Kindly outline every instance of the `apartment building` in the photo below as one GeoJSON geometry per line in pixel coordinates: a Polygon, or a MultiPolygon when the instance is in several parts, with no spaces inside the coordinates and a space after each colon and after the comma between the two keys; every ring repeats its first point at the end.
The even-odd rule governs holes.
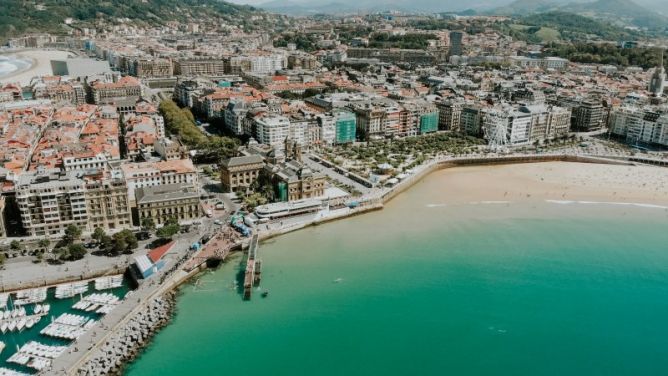
{"type": "Polygon", "coordinates": [[[650,107],[644,108],[628,106],[614,109],[610,114],[609,127],[612,134],[622,137],[629,143],[634,144],[653,144],[657,145],[668,146],[668,113],[662,112],[655,108],[650,107]]]}
{"type": "Polygon", "coordinates": [[[69,225],[75,225],[85,231],[92,231],[98,227],[109,230],[131,227],[130,211],[126,195],[127,187],[122,176],[99,171],[90,172],[51,170],[41,170],[34,172],[22,174],[16,185],[16,198],[20,213],[22,225],[30,236],[46,236],[62,234],[69,225]]]}
{"type": "Polygon", "coordinates": [[[455,132],[460,130],[460,122],[463,105],[463,103],[455,101],[449,100],[443,100],[435,102],[439,112],[438,123],[438,129],[441,130],[451,131],[455,131],[455,132]]]}
{"type": "Polygon", "coordinates": [[[254,118],[256,133],[255,138],[259,143],[269,145],[278,149],[283,149],[285,140],[290,137],[291,129],[290,119],[281,115],[267,114],[263,116],[258,116],[254,118]]]}
{"type": "Polygon", "coordinates": [[[223,60],[211,59],[179,59],[174,62],[174,74],[188,77],[205,76],[220,76],[225,74],[225,68],[223,60]]]}
{"type": "Polygon", "coordinates": [[[92,95],[94,103],[99,104],[110,104],[118,101],[137,100],[141,95],[141,85],[137,78],[126,76],[119,79],[115,82],[105,82],[97,81],[92,83],[91,86],[92,95]]]}
{"type": "Polygon", "coordinates": [[[137,59],[133,61],[131,68],[132,68],[131,73],[135,76],[141,78],[164,78],[172,76],[173,70],[171,61],[167,59],[137,59]]]}

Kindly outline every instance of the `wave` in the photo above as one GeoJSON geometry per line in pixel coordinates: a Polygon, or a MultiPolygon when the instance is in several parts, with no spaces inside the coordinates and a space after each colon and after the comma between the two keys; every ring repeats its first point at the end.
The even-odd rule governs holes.
{"type": "Polygon", "coordinates": [[[17,57],[11,56],[0,56],[0,77],[9,75],[16,72],[24,69],[30,67],[31,61],[24,58],[17,57]]]}
{"type": "Polygon", "coordinates": [[[446,204],[427,204],[426,207],[431,208],[444,207],[448,205],[446,204]]]}
{"type": "Polygon", "coordinates": [[[508,201],[473,201],[469,202],[469,205],[492,205],[505,204],[509,204],[512,202],[508,201]]]}
{"type": "Polygon", "coordinates": [[[567,205],[571,204],[594,205],[604,205],[625,206],[629,206],[646,208],[659,209],[668,209],[668,206],[659,205],[653,204],[640,203],[628,202],[618,202],[596,201],[580,201],[558,200],[544,200],[549,203],[567,205]]]}

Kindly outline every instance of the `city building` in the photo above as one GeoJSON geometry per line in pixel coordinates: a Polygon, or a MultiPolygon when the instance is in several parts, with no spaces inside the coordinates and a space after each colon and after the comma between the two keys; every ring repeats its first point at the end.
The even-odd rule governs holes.
{"type": "Polygon", "coordinates": [[[332,111],[335,121],[335,140],[334,140],[336,144],[343,144],[352,143],[356,141],[356,133],[357,129],[356,118],[355,114],[349,111],[338,109],[332,111]]]}
{"type": "Polygon", "coordinates": [[[267,172],[272,178],[276,189],[278,201],[293,201],[316,198],[324,195],[326,179],[324,175],[313,171],[302,163],[297,160],[291,160],[284,163],[274,165],[268,164],[265,168],[267,172]]]}
{"type": "Polygon", "coordinates": [[[352,47],[347,49],[347,59],[376,59],[381,62],[392,63],[411,63],[421,65],[430,65],[438,63],[440,60],[438,55],[431,51],[412,49],[377,48],[356,48],[352,47]]]}
{"type": "Polygon", "coordinates": [[[90,172],[51,170],[42,170],[35,172],[22,174],[16,185],[16,198],[23,227],[30,236],[42,236],[61,235],[69,225],[75,225],[85,231],[92,231],[98,227],[108,230],[114,230],[131,227],[130,209],[128,205],[126,184],[121,175],[95,170],[90,172]]]}
{"type": "Polygon", "coordinates": [[[666,72],[663,63],[663,49],[661,55],[659,66],[655,69],[650,81],[649,90],[654,97],[662,97],[664,93],[664,90],[666,78],[666,72]]]}
{"type": "Polygon", "coordinates": [[[435,103],[439,111],[438,126],[439,130],[455,131],[455,132],[460,130],[460,122],[463,105],[461,102],[450,100],[440,100],[435,103]]]}
{"type": "Polygon", "coordinates": [[[175,219],[180,223],[186,223],[198,219],[202,213],[199,200],[199,194],[196,188],[189,184],[166,184],[168,185],[149,186],[138,188],[136,194],[136,203],[138,216],[140,224],[144,219],[151,218],[155,224],[159,226],[171,219],[175,219]]]}
{"type": "Polygon", "coordinates": [[[225,192],[233,192],[242,191],[248,193],[252,184],[258,179],[260,173],[264,166],[264,159],[259,155],[249,155],[229,158],[221,163],[221,179],[222,187],[225,192]]]}
{"type": "Polygon", "coordinates": [[[137,59],[133,61],[131,73],[137,77],[142,78],[163,78],[172,76],[173,70],[171,61],[167,59],[137,59]]]}
{"type": "Polygon", "coordinates": [[[221,76],[225,74],[225,68],[223,60],[211,59],[177,59],[174,63],[174,74],[177,75],[189,77],[204,76],[221,76]]]}
{"type": "Polygon", "coordinates": [[[601,129],[606,123],[605,119],[606,111],[600,100],[589,99],[591,100],[585,100],[578,103],[572,107],[572,116],[571,125],[574,130],[581,131],[589,131],[601,129]]]}
{"type": "Polygon", "coordinates": [[[281,115],[267,114],[264,116],[259,116],[254,119],[256,130],[256,139],[259,143],[269,145],[278,148],[282,148],[286,139],[290,137],[290,132],[291,126],[290,119],[281,115]]]}
{"type": "Polygon", "coordinates": [[[450,45],[448,55],[451,56],[459,56],[463,55],[463,38],[464,34],[460,31],[451,31],[449,34],[450,45]]]}
{"type": "Polygon", "coordinates": [[[639,144],[668,146],[668,113],[660,111],[656,108],[643,108],[628,106],[624,106],[615,109],[611,112],[609,122],[609,127],[612,134],[622,137],[627,143],[637,145],[639,144]]]}
{"type": "Polygon", "coordinates": [[[115,82],[105,82],[97,81],[92,83],[91,86],[92,95],[94,103],[99,104],[110,104],[122,101],[124,102],[129,100],[133,103],[138,100],[142,93],[140,82],[135,77],[126,76],[119,79],[115,82]]]}
{"type": "Polygon", "coordinates": [[[485,138],[489,140],[491,145],[502,146],[521,146],[567,136],[569,131],[571,114],[569,110],[561,107],[540,105],[531,105],[529,106],[506,106],[502,108],[494,108],[485,110],[483,115],[482,126],[485,134],[485,138]]]}
{"type": "Polygon", "coordinates": [[[126,163],[120,166],[127,183],[128,195],[131,205],[134,203],[135,195],[135,191],[141,188],[154,186],[176,184],[189,185],[198,188],[199,183],[198,181],[197,170],[190,159],[177,159],[155,162],[126,163]]]}
{"type": "Polygon", "coordinates": [[[460,130],[471,136],[479,137],[483,135],[483,130],[482,126],[483,120],[483,107],[476,105],[464,105],[461,112],[460,117],[460,130]]]}

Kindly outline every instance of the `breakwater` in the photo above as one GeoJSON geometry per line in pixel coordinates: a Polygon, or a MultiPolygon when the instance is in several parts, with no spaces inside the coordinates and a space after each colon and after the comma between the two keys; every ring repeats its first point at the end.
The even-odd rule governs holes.
{"type": "Polygon", "coordinates": [[[126,364],[134,359],[149,343],[151,338],[170,321],[175,304],[175,296],[173,292],[168,292],[149,302],[143,310],[139,311],[123,325],[116,330],[106,341],[103,345],[98,348],[78,370],[78,375],[85,376],[121,375],[126,364]]]}

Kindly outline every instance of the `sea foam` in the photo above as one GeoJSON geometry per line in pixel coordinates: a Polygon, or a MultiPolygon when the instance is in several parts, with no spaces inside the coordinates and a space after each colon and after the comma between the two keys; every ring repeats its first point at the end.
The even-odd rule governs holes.
{"type": "Polygon", "coordinates": [[[668,209],[668,206],[657,205],[653,204],[642,203],[626,202],[618,202],[596,201],[580,201],[558,200],[544,200],[549,203],[566,205],[570,204],[593,205],[603,205],[626,206],[641,207],[645,208],[662,209],[668,209]]]}

